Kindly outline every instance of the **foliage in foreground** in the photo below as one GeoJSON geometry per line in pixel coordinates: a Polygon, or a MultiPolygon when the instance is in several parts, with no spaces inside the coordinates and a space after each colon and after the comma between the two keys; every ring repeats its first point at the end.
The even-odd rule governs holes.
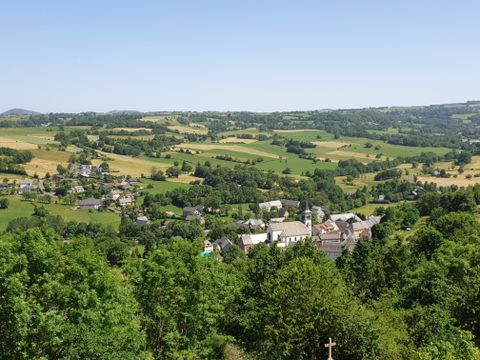
{"type": "Polygon", "coordinates": [[[326,358],[324,343],[330,336],[336,340],[335,359],[433,359],[479,360],[480,323],[478,319],[480,292],[480,240],[477,221],[471,213],[454,212],[423,219],[427,225],[407,239],[387,235],[419,217],[406,206],[387,212],[372,242],[362,241],[351,254],[346,254],[335,262],[329,259],[310,242],[300,243],[284,251],[260,244],[246,256],[234,246],[224,259],[201,257],[199,239],[167,239],[157,244],[143,257],[136,251],[126,251],[126,245],[117,235],[95,227],[56,224],[55,231],[43,222],[26,223],[26,227],[10,227],[10,232],[0,236],[0,358],[13,359],[298,359],[326,358]]]}

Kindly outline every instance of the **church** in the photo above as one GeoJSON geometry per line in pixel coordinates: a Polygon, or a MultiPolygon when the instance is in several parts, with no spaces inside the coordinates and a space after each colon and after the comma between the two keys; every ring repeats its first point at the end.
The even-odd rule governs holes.
{"type": "Polygon", "coordinates": [[[312,215],[308,205],[306,209],[303,213],[304,217],[304,222],[299,221],[285,222],[275,222],[271,221],[268,225],[265,233],[253,234],[244,234],[239,237],[239,245],[241,249],[247,252],[260,243],[272,244],[276,242],[277,246],[281,248],[284,248],[297,242],[308,238],[312,236],[312,215]]]}
{"type": "Polygon", "coordinates": [[[304,217],[304,222],[297,221],[276,223],[270,223],[267,228],[267,243],[277,242],[277,246],[282,247],[286,247],[298,241],[304,240],[312,235],[312,227],[311,212],[307,205],[307,207],[303,213],[304,217]]]}

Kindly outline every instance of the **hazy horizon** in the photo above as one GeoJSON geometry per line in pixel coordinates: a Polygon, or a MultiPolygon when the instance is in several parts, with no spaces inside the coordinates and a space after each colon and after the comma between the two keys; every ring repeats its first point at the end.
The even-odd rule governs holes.
{"type": "Polygon", "coordinates": [[[480,100],[474,99],[469,99],[464,101],[428,104],[395,105],[366,106],[358,107],[319,108],[317,109],[312,108],[310,109],[297,109],[275,110],[258,111],[245,109],[228,109],[222,110],[214,109],[196,110],[194,109],[190,110],[174,109],[170,110],[160,109],[153,110],[125,109],[90,110],[70,111],[54,111],[42,112],[26,107],[17,106],[6,109],[0,109],[0,113],[11,110],[18,109],[38,112],[43,114],[54,113],[82,113],[93,112],[98,113],[121,112],[138,112],[145,113],[168,112],[242,112],[263,113],[286,112],[291,112],[326,111],[349,110],[360,110],[372,108],[372,109],[379,108],[413,107],[434,106],[441,105],[460,104],[470,102],[480,102],[480,100]]]}
{"type": "Polygon", "coordinates": [[[1,3],[2,20],[0,24],[4,54],[0,59],[2,86],[0,90],[0,110],[23,108],[45,113],[124,110],[153,111],[246,111],[261,112],[427,105],[462,102],[479,99],[480,68],[480,49],[475,45],[480,35],[477,19],[480,4],[472,1],[405,1],[397,3],[377,1],[354,2],[294,1],[231,2],[213,1],[196,2],[186,0],[173,3],[152,1],[86,1],[76,3],[48,0],[43,2],[28,1],[1,3]]]}

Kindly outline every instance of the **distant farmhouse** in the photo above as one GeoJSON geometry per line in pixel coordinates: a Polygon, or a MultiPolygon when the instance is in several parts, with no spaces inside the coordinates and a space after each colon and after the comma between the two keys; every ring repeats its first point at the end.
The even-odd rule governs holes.
{"type": "Polygon", "coordinates": [[[103,204],[103,200],[101,199],[88,198],[80,201],[80,209],[84,210],[88,210],[93,209],[98,210],[103,204]]]}
{"type": "Polygon", "coordinates": [[[20,195],[24,194],[29,193],[33,190],[33,180],[22,180],[20,183],[17,193],[20,195]]]}

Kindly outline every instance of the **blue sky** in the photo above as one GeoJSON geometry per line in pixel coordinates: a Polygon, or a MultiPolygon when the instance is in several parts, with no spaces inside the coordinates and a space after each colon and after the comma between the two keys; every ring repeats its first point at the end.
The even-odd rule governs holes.
{"type": "Polygon", "coordinates": [[[0,2],[0,111],[17,106],[40,111],[106,111],[114,109],[163,110],[235,110],[272,111],[443,103],[480,99],[480,1],[439,1],[418,0],[350,1],[188,0],[156,1],[137,0],[27,1],[17,0],[0,2]]]}

